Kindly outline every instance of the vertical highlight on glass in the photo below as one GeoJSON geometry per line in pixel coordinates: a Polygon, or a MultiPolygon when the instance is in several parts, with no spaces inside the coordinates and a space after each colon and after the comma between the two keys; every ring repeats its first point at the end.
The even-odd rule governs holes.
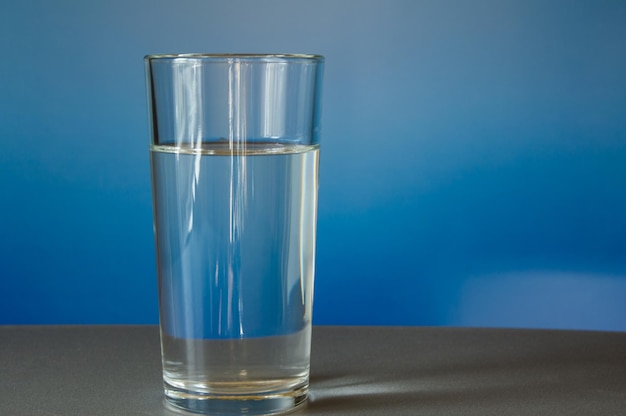
{"type": "Polygon", "coordinates": [[[321,88],[324,58],[318,55],[277,55],[237,54],[233,55],[181,54],[177,55],[152,55],[145,58],[151,133],[150,146],[164,387],[167,405],[203,414],[274,414],[289,411],[305,403],[308,393],[317,212],[321,88]]]}

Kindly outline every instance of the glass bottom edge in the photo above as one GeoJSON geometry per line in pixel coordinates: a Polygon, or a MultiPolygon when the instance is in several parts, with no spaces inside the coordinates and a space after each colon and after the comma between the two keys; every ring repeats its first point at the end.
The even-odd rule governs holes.
{"type": "Polygon", "coordinates": [[[166,406],[172,410],[184,413],[189,412],[197,414],[214,415],[274,415],[283,414],[300,408],[306,404],[308,396],[308,384],[285,391],[273,392],[265,392],[257,394],[235,395],[230,395],[207,393],[201,393],[178,389],[165,383],[164,388],[166,406]]]}

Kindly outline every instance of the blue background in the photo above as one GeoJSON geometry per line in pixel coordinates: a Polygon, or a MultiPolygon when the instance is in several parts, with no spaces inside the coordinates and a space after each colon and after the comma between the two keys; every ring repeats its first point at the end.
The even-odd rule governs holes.
{"type": "Polygon", "coordinates": [[[459,325],[570,328],[626,330],[626,1],[459,0],[455,1],[262,1],[156,0],[60,1],[0,1],[0,324],[123,323],[156,323],[158,318],[148,153],[148,135],[143,60],[144,54],[180,52],[297,52],[325,54],[327,60],[325,73],[315,313],[317,324],[459,325]]]}

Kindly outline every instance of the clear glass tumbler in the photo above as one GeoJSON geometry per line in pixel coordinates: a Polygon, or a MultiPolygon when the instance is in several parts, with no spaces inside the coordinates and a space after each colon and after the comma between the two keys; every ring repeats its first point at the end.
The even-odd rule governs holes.
{"type": "Polygon", "coordinates": [[[166,401],[175,407],[207,414],[273,414],[293,409],[306,401],[308,389],[316,230],[319,142],[320,91],[324,59],[316,55],[229,55],[185,54],[147,56],[145,60],[151,125],[151,160],[163,371],[166,401]]]}

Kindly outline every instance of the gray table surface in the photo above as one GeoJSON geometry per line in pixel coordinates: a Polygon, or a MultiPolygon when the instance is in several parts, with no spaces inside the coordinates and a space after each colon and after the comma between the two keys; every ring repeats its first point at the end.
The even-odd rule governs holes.
{"type": "MultiPolygon", "coordinates": [[[[403,327],[314,327],[313,339],[311,397],[307,406],[292,415],[626,415],[626,333],[608,332],[403,327]]],[[[0,326],[0,416],[73,415],[122,415],[181,416],[163,407],[158,327],[150,326],[0,326]]]]}

